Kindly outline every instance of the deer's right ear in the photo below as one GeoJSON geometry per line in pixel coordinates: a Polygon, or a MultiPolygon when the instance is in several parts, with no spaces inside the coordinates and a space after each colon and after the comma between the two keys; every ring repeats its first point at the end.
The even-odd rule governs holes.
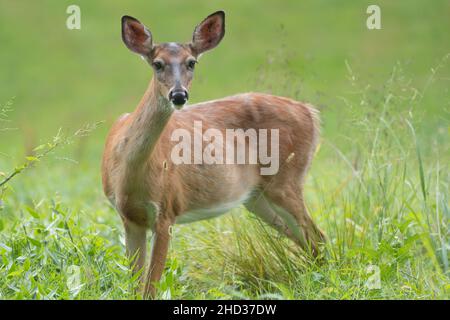
{"type": "Polygon", "coordinates": [[[141,55],[146,56],[150,54],[153,46],[152,41],[152,35],[150,31],[140,22],[136,19],[132,17],[128,16],[122,16],[122,37],[123,41],[128,48],[132,51],[141,55]]]}

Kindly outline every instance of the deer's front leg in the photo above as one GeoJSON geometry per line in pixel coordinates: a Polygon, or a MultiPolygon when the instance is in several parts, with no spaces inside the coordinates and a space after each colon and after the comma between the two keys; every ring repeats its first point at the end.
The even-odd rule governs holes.
{"type": "Polygon", "coordinates": [[[150,265],[148,270],[144,293],[144,298],[154,298],[156,294],[155,284],[160,280],[164,269],[168,251],[170,240],[170,228],[174,222],[168,219],[162,219],[156,222],[155,230],[153,236],[153,241],[150,265]]]}
{"type": "MultiPolygon", "coordinates": [[[[138,225],[124,219],[124,223],[126,244],[127,255],[129,259],[135,259],[132,262],[133,268],[133,272],[138,272],[145,267],[146,249],[146,227],[142,227],[138,225]]],[[[140,279],[144,279],[143,272],[140,277],[140,279]]]]}

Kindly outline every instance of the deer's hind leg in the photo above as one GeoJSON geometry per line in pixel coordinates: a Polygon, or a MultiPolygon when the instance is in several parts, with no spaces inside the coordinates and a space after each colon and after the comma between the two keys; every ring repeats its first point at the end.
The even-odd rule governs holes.
{"type": "Polygon", "coordinates": [[[326,238],[323,232],[318,227],[309,214],[304,202],[302,190],[300,186],[285,185],[283,186],[275,187],[265,192],[268,202],[276,213],[283,218],[296,237],[297,243],[306,251],[312,253],[313,256],[317,256],[319,252],[319,245],[326,242],[326,238]]]}
{"type": "Polygon", "coordinates": [[[295,242],[298,242],[299,235],[296,235],[291,229],[282,217],[278,214],[270,203],[262,193],[261,193],[252,197],[244,204],[248,211],[252,212],[254,214],[271,227],[278,231],[280,234],[284,235],[295,242]]]}

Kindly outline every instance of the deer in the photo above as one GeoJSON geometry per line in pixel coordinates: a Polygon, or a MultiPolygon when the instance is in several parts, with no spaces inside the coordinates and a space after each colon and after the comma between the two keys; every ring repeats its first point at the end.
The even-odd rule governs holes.
{"type": "MultiPolygon", "coordinates": [[[[129,15],[121,18],[122,39],[127,48],[142,57],[153,69],[153,76],[142,98],[134,111],[123,115],[114,123],[107,137],[102,162],[102,181],[104,193],[121,218],[125,232],[126,252],[133,264],[133,272],[140,272],[140,281],[144,298],[155,298],[157,284],[163,275],[173,228],[176,223],[187,223],[216,217],[242,205],[260,219],[293,241],[303,250],[316,258],[319,253],[319,247],[327,241],[325,235],[314,222],[307,210],[303,193],[304,182],[319,140],[320,128],[318,111],[311,105],[283,97],[262,93],[245,93],[191,105],[187,103],[195,68],[201,55],[217,46],[225,35],[225,11],[217,11],[208,16],[195,27],[191,41],[186,43],[169,42],[156,44],[148,27],[129,15]],[[171,161],[171,151],[175,144],[170,134],[179,127],[192,133],[194,121],[202,121],[204,131],[211,127],[223,132],[226,128],[257,129],[277,129],[279,133],[278,154],[281,164],[277,172],[271,175],[262,175],[259,169],[264,164],[206,164],[202,163],[176,164],[171,161]],[[152,245],[148,267],[146,261],[147,233],[150,229],[152,233],[152,245]]],[[[228,144],[226,148],[236,148],[236,144],[228,144]]],[[[240,143],[248,144],[248,139],[241,139],[240,143]]]]}

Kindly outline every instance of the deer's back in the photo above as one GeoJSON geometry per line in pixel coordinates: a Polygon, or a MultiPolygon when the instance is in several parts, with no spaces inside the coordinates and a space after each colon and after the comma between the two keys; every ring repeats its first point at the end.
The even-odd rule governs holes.
{"type": "MultiPolygon", "coordinates": [[[[159,209],[170,214],[181,215],[185,213],[200,212],[200,216],[209,217],[222,213],[244,202],[256,188],[262,188],[277,176],[288,175],[290,179],[300,179],[307,167],[313,154],[318,134],[318,119],[315,109],[291,99],[260,93],[247,93],[188,106],[179,111],[174,111],[157,144],[154,151],[149,158],[141,180],[136,182],[138,196],[135,201],[156,203],[159,209]],[[260,176],[260,164],[243,165],[235,164],[220,165],[192,164],[174,165],[171,160],[172,149],[178,143],[170,138],[174,129],[182,128],[192,133],[195,121],[201,121],[203,132],[211,127],[224,133],[225,129],[279,129],[279,154],[280,170],[275,176],[260,176]],[[294,154],[292,161],[286,162],[294,154]]],[[[105,192],[113,193],[113,186],[109,186],[112,180],[107,177],[120,165],[104,159],[104,176],[105,192]]],[[[120,131],[120,127],[125,121],[119,121],[113,131],[120,131]]],[[[113,148],[116,139],[109,139],[110,148],[113,148]]]]}

